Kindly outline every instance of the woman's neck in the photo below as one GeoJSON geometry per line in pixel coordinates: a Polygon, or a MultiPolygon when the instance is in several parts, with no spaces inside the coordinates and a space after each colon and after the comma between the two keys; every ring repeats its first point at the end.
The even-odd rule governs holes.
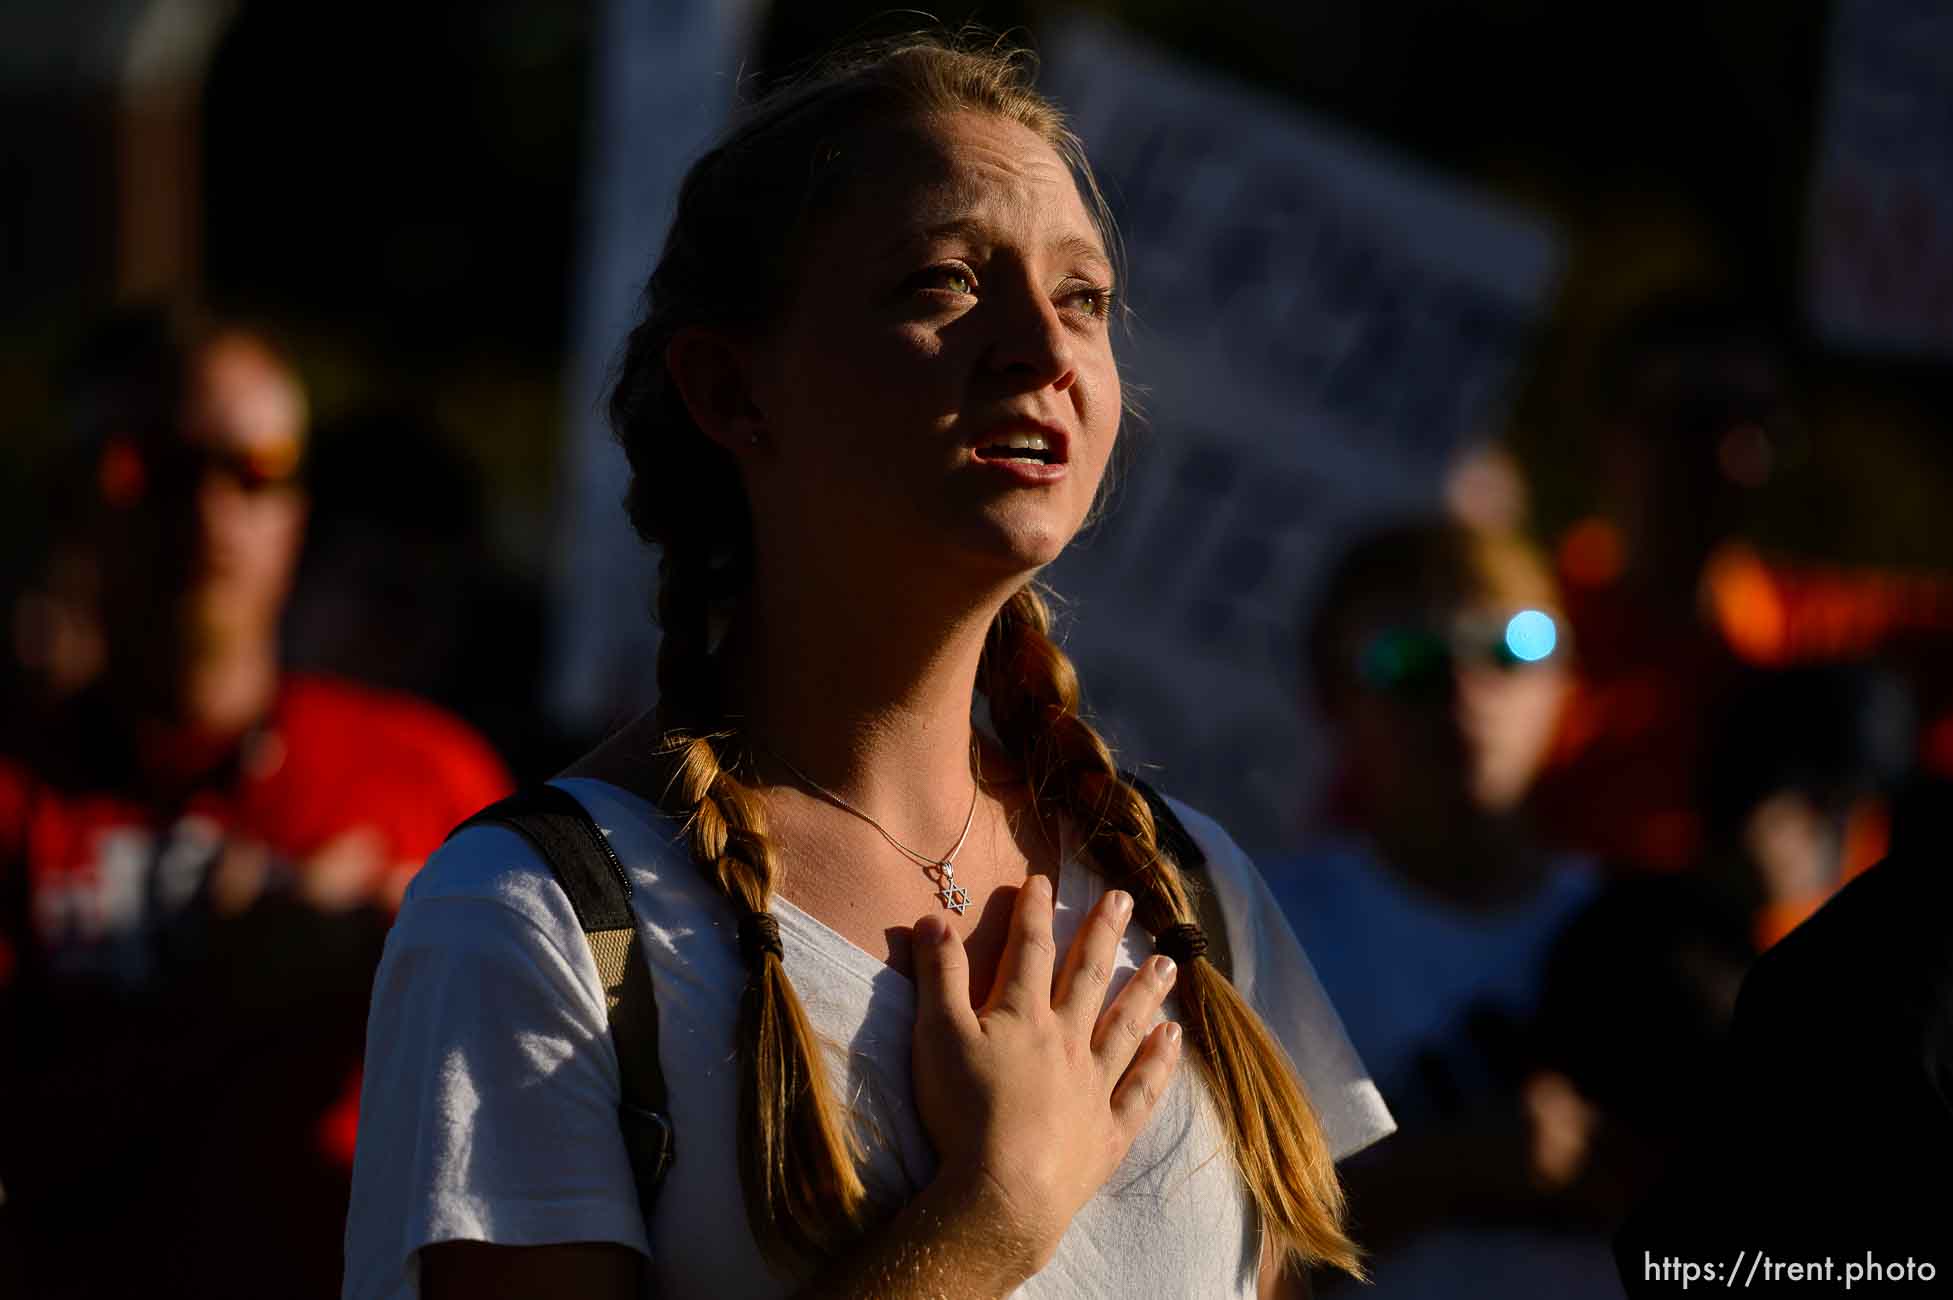
{"type": "Polygon", "coordinates": [[[792,778],[781,759],[878,821],[902,843],[930,844],[953,839],[970,813],[973,732],[971,716],[977,669],[992,621],[1014,586],[956,606],[890,601],[885,594],[862,600],[804,583],[757,584],[719,652],[727,722],[750,739],[763,776],[782,783],[792,778]]]}

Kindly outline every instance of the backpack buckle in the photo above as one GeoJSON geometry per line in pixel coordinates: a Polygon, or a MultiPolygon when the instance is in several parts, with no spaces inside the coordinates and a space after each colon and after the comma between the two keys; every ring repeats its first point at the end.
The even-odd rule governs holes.
{"type": "Polygon", "coordinates": [[[640,1200],[647,1212],[664,1180],[675,1157],[674,1129],[667,1115],[624,1103],[619,1106],[619,1121],[632,1168],[636,1175],[640,1200]]]}

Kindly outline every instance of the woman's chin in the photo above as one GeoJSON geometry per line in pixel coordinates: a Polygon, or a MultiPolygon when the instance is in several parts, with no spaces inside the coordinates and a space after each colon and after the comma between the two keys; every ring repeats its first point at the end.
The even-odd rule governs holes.
{"type": "Polygon", "coordinates": [[[996,526],[998,521],[990,521],[994,525],[965,549],[984,562],[985,567],[1001,574],[1017,574],[1028,577],[1056,560],[1063,553],[1071,534],[1055,527],[1026,526],[1020,520],[1010,526],[996,526]]]}

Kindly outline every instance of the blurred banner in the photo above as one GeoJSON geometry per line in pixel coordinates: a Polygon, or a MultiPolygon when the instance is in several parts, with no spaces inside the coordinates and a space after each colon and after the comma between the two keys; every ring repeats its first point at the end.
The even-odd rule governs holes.
{"type": "Polygon", "coordinates": [[[1915,356],[1953,357],[1953,7],[1944,0],[1840,0],[1832,14],[1824,102],[1814,173],[1807,288],[1813,325],[1826,342],[1853,350],[1915,356]]]}
{"type": "Polygon", "coordinates": [[[605,0],[593,67],[593,132],[581,204],[582,248],[573,304],[573,330],[566,385],[569,405],[552,587],[552,663],[548,705],[553,724],[570,734],[587,736],[653,703],[657,630],[650,617],[656,557],[635,537],[621,508],[630,475],[622,450],[612,441],[604,410],[614,364],[637,314],[641,291],[663,243],[683,173],[714,139],[735,99],[735,81],[756,9],[756,0],[605,0]]]}
{"type": "Polygon", "coordinates": [[[1218,818],[1251,852],[1288,846],[1319,791],[1326,759],[1299,715],[1298,608],[1326,564],[1353,532],[1412,512],[1437,511],[1445,469],[1470,441],[1498,431],[1505,391],[1544,313],[1562,255],[1554,233],[1271,100],[1204,75],[1095,22],[1079,22],[1044,43],[1048,88],[1068,108],[1119,219],[1130,263],[1128,300],[1138,313],[1135,336],[1122,350],[1121,373],[1139,387],[1144,419],[1127,423],[1131,470],[1103,527],[1081,539],[1047,576],[1070,603],[1066,647],[1079,663],[1089,704],[1128,764],[1156,765],[1162,787],[1218,818]]]}

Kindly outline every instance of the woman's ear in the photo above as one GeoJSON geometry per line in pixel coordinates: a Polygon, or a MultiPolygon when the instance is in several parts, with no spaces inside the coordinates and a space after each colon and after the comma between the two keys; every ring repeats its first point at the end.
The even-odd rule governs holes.
{"type": "Polygon", "coordinates": [[[736,455],[761,442],[764,431],[764,418],[754,398],[750,349],[722,332],[706,327],[688,327],[677,332],[666,347],[666,367],[694,423],[709,438],[736,455]]]}

